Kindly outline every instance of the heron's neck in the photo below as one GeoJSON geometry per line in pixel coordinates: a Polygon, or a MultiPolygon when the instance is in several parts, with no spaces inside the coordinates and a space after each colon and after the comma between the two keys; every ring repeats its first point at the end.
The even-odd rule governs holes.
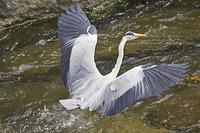
{"type": "Polygon", "coordinates": [[[118,74],[121,66],[124,54],[124,47],[127,40],[126,38],[122,38],[122,39],[119,45],[118,50],[118,56],[116,64],[112,71],[113,72],[111,72],[114,77],[117,77],[118,74]]]}

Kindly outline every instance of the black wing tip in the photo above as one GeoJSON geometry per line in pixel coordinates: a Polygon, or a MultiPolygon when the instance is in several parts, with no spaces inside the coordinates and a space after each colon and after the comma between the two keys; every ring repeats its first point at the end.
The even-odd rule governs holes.
{"type": "MultiPolygon", "coordinates": [[[[115,107],[113,108],[105,109],[103,108],[99,111],[102,115],[110,117],[121,113],[122,112],[126,109],[127,109],[129,105],[125,107],[123,107],[120,109],[116,109],[115,107]]],[[[131,102],[132,103],[135,101],[131,102]]]]}
{"type": "Polygon", "coordinates": [[[184,63],[181,64],[186,65],[191,65],[192,61],[188,61],[184,63]]]}
{"type": "Polygon", "coordinates": [[[185,70],[182,72],[185,73],[186,73],[190,71],[189,67],[190,68],[192,64],[192,61],[188,61],[183,63],[177,64],[169,64],[169,66],[176,67],[179,69],[185,70]]]}
{"type": "Polygon", "coordinates": [[[183,63],[171,64],[172,65],[177,65],[184,66],[188,66],[189,65],[190,66],[192,62],[193,61],[188,61],[183,63]]]}
{"type": "Polygon", "coordinates": [[[99,111],[102,115],[110,117],[115,115],[121,112],[122,111],[112,111],[108,110],[108,111],[103,110],[105,111],[101,110],[99,111]]]}
{"type": "Polygon", "coordinates": [[[192,64],[192,61],[189,61],[184,63],[183,64],[185,68],[185,69],[189,70],[187,72],[191,70],[187,68],[190,68],[192,64]]]}
{"type": "Polygon", "coordinates": [[[103,115],[110,117],[115,115],[121,112],[107,112],[103,115]]]}
{"type": "Polygon", "coordinates": [[[71,9],[74,8],[73,4],[71,4],[69,8],[71,9]]]}
{"type": "Polygon", "coordinates": [[[80,8],[79,4],[78,7],[77,4],[78,4],[77,2],[75,7],[73,4],[68,5],[70,6],[64,9],[66,10],[64,10],[67,15],[70,15],[72,13],[73,15],[74,11],[76,12],[78,12],[78,11],[77,7],[80,8]]]}
{"type": "Polygon", "coordinates": [[[76,7],[80,8],[80,6],[77,2],[76,5],[75,3],[76,7]]]}
{"type": "Polygon", "coordinates": [[[71,5],[64,10],[66,11],[67,10],[71,12],[73,12],[75,9],[76,12],[80,11],[83,12],[79,4],[80,3],[77,3],[73,4],[69,4],[71,5]]]}

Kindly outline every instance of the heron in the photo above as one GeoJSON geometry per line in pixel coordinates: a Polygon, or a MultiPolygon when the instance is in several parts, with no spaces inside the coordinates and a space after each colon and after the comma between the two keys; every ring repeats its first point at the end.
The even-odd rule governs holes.
{"type": "Polygon", "coordinates": [[[72,5],[64,11],[66,12],[61,14],[58,20],[58,33],[61,46],[61,70],[62,80],[66,88],[68,88],[70,95],[70,99],[62,99],[58,101],[68,110],[72,110],[78,108],[84,110],[88,109],[91,111],[98,110],[102,114],[106,116],[111,116],[119,113],[128,107],[132,103],[140,99],[144,98],[148,98],[153,96],[157,96],[164,91],[165,91],[176,85],[179,82],[183,80],[183,77],[187,76],[188,68],[190,66],[189,63],[176,64],[165,64],[155,65],[154,63],[150,63],[138,66],[137,66],[118,76],[119,71],[121,66],[124,54],[124,48],[127,41],[130,41],[140,37],[147,37],[147,35],[135,33],[130,31],[124,34],[119,44],[118,49],[118,55],[116,63],[114,67],[110,73],[106,75],[102,75],[97,68],[94,60],[95,50],[96,45],[98,36],[96,27],[92,25],[83,11],[77,3],[75,7],[72,5]]]}

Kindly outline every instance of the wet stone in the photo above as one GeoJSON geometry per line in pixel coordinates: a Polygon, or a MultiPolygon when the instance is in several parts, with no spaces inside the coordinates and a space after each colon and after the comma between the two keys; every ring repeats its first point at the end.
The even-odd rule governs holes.
{"type": "Polygon", "coordinates": [[[37,42],[36,45],[37,46],[41,45],[42,46],[46,45],[47,43],[47,41],[45,40],[41,40],[37,42]]]}

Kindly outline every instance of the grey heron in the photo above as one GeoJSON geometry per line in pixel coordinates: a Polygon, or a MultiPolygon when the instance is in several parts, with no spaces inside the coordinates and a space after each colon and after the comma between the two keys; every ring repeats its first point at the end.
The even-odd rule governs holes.
{"type": "Polygon", "coordinates": [[[187,73],[189,67],[188,63],[178,64],[165,64],[157,65],[150,63],[143,65],[138,66],[131,69],[119,76],[118,75],[119,70],[122,63],[124,53],[124,49],[126,42],[135,39],[139,37],[146,37],[146,34],[139,34],[132,32],[127,32],[122,38],[118,48],[118,57],[116,63],[114,67],[110,73],[106,75],[102,75],[98,70],[95,63],[94,59],[95,49],[97,41],[97,31],[94,25],[91,24],[86,16],[78,4],[75,7],[72,5],[61,14],[58,21],[58,32],[60,43],[62,48],[61,63],[61,68],[62,80],[65,86],[69,90],[70,94],[70,99],[62,99],[58,101],[67,109],[72,110],[78,108],[84,109],[88,109],[91,111],[99,109],[102,114],[109,116],[114,115],[122,111],[132,103],[137,100],[143,98],[147,98],[152,96],[156,96],[173,86],[174,86],[180,81],[182,81],[184,76],[187,76],[186,71],[187,73]]]}

